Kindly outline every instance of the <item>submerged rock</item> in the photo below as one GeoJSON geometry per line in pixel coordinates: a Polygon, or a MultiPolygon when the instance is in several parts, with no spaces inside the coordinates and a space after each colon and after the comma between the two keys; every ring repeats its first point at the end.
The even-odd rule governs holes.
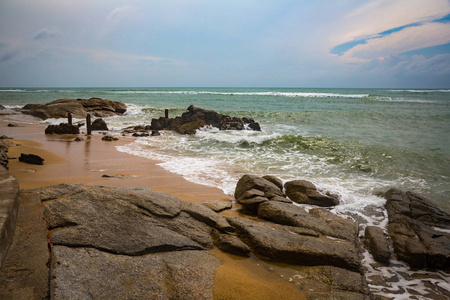
{"type": "Polygon", "coordinates": [[[120,115],[126,112],[126,105],[121,102],[113,101],[94,97],[89,99],[76,99],[78,100],[63,98],[44,104],[27,104],[22,109],[23,113],[32,115],[42,119],[57,118],[67,118],[69,112],[75,118],[85,118],[88,113],[92,113],[95,117],[104,117],[116,115],[120,115]]]}
{"type": "Polygon", "coordinates": [[[152,119],[151,126],[152,130],[173,130],[181,134],[194,134],[199,129],[207,125],[213,126],[222,130],[243,130],[246,126],[252,130],[260,131],[260,126],[251,118],[242,118],[232,117],[218,113],[214,111],[202,109],[192,105],[187,108],[188,112],[183,113],[181,117],[167,118],[162,117],[158,119],[152,119]]]}
{"type": "Polygon", "coordinates": [[[422,268],[432,268],[441,269],[446,271],[450,271],[450,215],[438,208],[427,199],[417,194],[410,192],[406,192],[396,189],[391,189],[385,195],[386,201],[386,207],[389,219],[388,230],[393,243],[395,254],[402,260],[408,263],[411,267],[422,268]]]}

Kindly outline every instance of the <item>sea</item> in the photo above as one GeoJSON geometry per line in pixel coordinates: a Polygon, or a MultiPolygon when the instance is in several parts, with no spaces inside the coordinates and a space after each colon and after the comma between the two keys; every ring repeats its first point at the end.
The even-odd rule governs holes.
{"type": "MultiPolygon", "coordinates": [[[[85,98],[96,97],[127,103],[128,109],[124,115],[104,118],[110,128],[119,134],[124,127],[139,125],[149,125],[152,119],[164,116],[165,109],[169,109],[169,117],[179,116],[192,105],[235,117],[252,117],[261,125],[261,131],[221,131],[212,127],[201,128],[193,135],[182,135],[172,132],[161,132],[161,136],[138,138],[124,146],[116,147],[120,151],[159,161],[160,166],[193,182],[219,188],[229,195],[233,195],[236,184],[240,177],[245,174],[278,176],[283,182],[300,179],[312,181],[320,190],[339,195],[341,204],[332,210],[336,213],[352,216],[363,224],[385,227],[387,223],[383,193],[392,188],[416,192],[428,198],[442,209],[450,212],[450,89],[359,89],[307,88],[36,88],[0,88],[0,104],[11,109],[19,108],[29,103],[45,103],[62,98],[85,98]]],[[[39,122],[58,123],[62,120],[53,119],[39,122]]]]}

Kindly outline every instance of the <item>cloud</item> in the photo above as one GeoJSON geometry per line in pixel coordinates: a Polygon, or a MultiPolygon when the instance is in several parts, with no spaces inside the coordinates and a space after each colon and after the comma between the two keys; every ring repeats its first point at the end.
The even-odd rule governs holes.
{"type": "Polygon", "coordinates": [[[339,27],[341,32],[336,35],[336,45],[355,40],[377,36],[380,33],[395,28],[419,22],[427,22],[444,17],[450,13],[450,4],[448,0],[434,0],[430,1],[418,0],[377,0],[368,2],[368,4],[361,6],[350,13],[343,18],[339,27]]]}
{"type": "Polygon", "coordinates": [[[58,32],[56,30],[45,28],[43,28],[37,32],[34,36],[33,38],[34,40],[38,40],[50,38],[54,38],[57,36],[58,32]]]}
{"type": "Polygon", "coordinates": [[[394,33],[377,38],[367,40],[364,44],[358,44],[343,54],[344,58],[350,58],[371,59],[391,55],[403,53],[409,51],[426,48],[449,43],[450,41],[450,23],[427,23],[422,25],[404,28],[404,29],[394,33]]]}
{"type": "Polygon", "coordinates": [[[18,49],[12,47],[5,43],[1,42],[0,43],[0,62],[5,62],[10,60],[17,56],[20,52],[18,49]]]}
{"type": "Polygon", "coordinates": [[[132,6],[128,5],[126,6],[118,7],[111,11],[107,17],[107,20],[113,22],[117,22],[124,18],[128,17],[132,12],[135,8],[132,6]]]}

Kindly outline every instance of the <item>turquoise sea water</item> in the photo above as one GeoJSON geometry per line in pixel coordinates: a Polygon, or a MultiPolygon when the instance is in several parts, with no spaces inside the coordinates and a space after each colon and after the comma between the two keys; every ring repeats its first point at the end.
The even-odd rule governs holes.
{"type": "Polygon", "coordinates": [[[149,124],[152,118],[164,115],[164,109],[168,108],[171,117],[181,115],[190,104],[234,116],[251,116],[261,124],[262,132],[220,132],[211,128],[200,131],[194,136],[182,136],[169,132],[158,138],[145,138],[119,150],[163,161],[163,167],[183,175],[189,180],[219,187],[231,195],[236,182],[242,174],[249,173],[261,175],[270,174],[277,175],[284,180],[299,179],[310,179],[323,189],[333,190],[342,196],[344,205],[363,205],[381,201],[374,195],[393,187],[420,192],[445,208],[450,208],[450,90],[337,89],[231,88],[60,88],[56,89],[0,89],[0,104],[11,107],[20,107],[28,103],[43,103],[62,98],[82,98],[97,97],[128,103],[130,108],[125,116],[109,118],[108,123],[117,130],[129,125],[149,124]]]}

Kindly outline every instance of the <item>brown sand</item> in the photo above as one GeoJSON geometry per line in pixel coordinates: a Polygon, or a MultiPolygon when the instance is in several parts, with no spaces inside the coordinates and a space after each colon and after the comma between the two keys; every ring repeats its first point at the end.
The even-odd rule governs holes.
{"type": "MultiPolygon", "coordinates": [[[[63,183],[77,183],[89,185],[146,187],[154,190],[177,196],[185,200],[199,202],[219,200],[225,200],[232,201],[232,197],[215,188],[189,182],[181,176],[169,172],[158,166],[158,162],[117,151],[115,146],[122,145],[133,141],[127,137],[111,142],[102,141],[100,135],[87,136],[81,135],[85,140],[78,142],[74,141],[76,135],[70,136],[44,135],[44,125],[30,125],[18,123],[19,127],[7,127],[7,122],[0,119],[0,135],[6,135],[14,138],[13,142],[20,145],[9,148],[9,168],[18,180],[21,189],[28,189],[63,183]],[[44,160],[44,165],[32,165],[21,162],[17,159],[21,153],[40,155],[44,160]],[[102,177],[104,174],[112,177],[102,177]]],[[[305,294],[296,288],[294,284],[269,271],[271,265],[254,258],[243,258],[221,252],[215,249],[210,252],[222,260],[223,264],[219,267],[215,277],[214,299],[306,299],[305,294]]],[[[227,215],[239,215],[237,211],[233,210],[223,214],[227,215]]]]}

